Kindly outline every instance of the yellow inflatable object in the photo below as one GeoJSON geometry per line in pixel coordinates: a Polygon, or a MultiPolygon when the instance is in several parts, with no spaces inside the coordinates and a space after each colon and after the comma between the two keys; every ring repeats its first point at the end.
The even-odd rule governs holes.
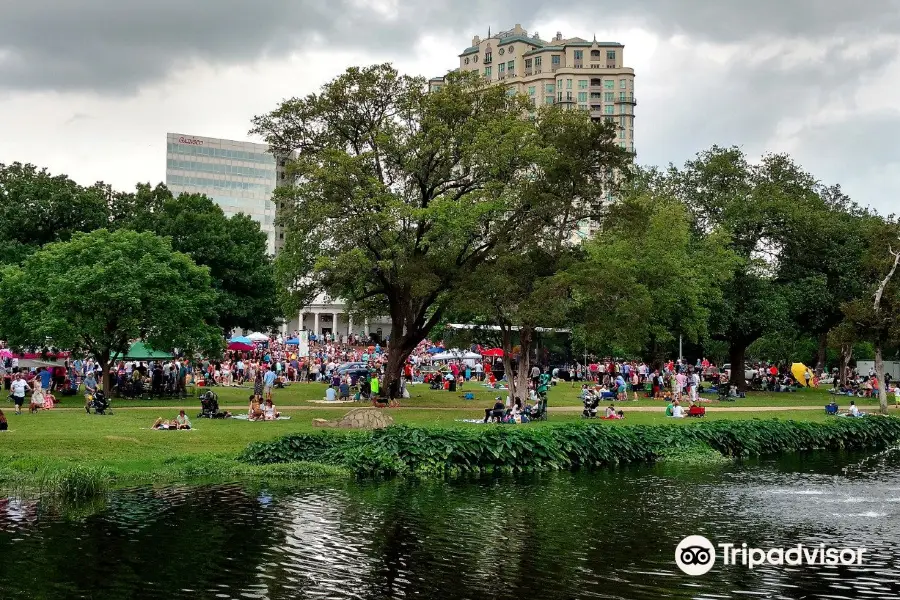
{"type": "Polygon", "coordinates": [[[802,363],[793,363],[791,367],[791,371],[798,384],[803,387],[806,387],[806,383],[805,374],[809,369],[802,363]]]}

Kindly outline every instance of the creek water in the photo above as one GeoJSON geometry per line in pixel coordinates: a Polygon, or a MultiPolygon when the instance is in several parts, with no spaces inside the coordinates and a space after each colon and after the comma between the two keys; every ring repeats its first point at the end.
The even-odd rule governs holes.
{"type": "Polygon", "coordinates": [[[0,502],[0,598],[72,599],[189,598],[466,598],[470,599],[673,598],[898,598],[900,593],[897,552],[900,546],[900,451],[870,455],[820,453],[738,465],[704,466],[655,465],[576,473],[562,473],[452,481],[336,482],[282,486],[245,484],[151,487],[115,491],[89,504],[72,505],[7,498],[0,502]],[[715,543],[731,542],[760,548],[826,545],[867,548],[862,566],[727,566],[717,563],[710,573],[695,578],[684,574],[674,565],[675,546],[690,534],[704,535],[715,543]]]}

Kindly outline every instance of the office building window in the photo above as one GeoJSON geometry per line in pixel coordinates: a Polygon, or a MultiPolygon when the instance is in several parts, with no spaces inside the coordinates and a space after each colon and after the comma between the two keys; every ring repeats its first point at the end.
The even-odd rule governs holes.
{"type": "Polygon", "coordinates": [[[604,110],[605,114],[610,115],[614,114],[614,106],[612,105],[608,105],[604,107],[604,110]]]}
{"type": "Polygon", "coordinates": [[[528,69],[532,68],[532,64],[533,60],[531,59],[525,59],[525,68],[528,69]]]}
{"type": "Polygon", "coordinates": [[[515,61],[513,60],[507,62],[507,70],[510,71],[514,71],[515,67],[515,61]]]}
{"type": "Polygon", "coordinates": [[[551,60],[551,65],[554,67],[559,67],[560,65],[560,55],[552,55],[551,60]]]}
{"type": "Polygon", "coordinates": [[[541,67],[542,63],[542,58],[540,57],[535,57],[534,62],[534,64],[536,68],[541,67]]]}
{"type": "Polygon", "coordinates": [[[609,50],[611,51],[607,51],[607,60],[615,60],[616,58],[616,52],[613,50],[609,50]]]}
{"type": "Polygon", "coordinates": [[[578,92],[578,102],[583,103],[587,102],[587,92],[578,92]]]}
{"type": "Polygon", "coordinates": [[[545,104],[551,105],[554,104],[554,96],[551,95],[547,95],[545,98],[545,104]]]}
{"type": "Polygon", "coordinates": [[[627,79],[620,79],[620,89],[627,89],[627,79]]]}
{"type": "Polygon", "coordinates": [[[555,85],[553,84],[545,84],[545,92],[550,94],[555,93],[555,85]]]}
{"type": "Polygon", "coordinates": [[[604,88],[608,90],[611,90],[615,88],[615,80],[611,79],[608,79],[604,80],[604,88]]]}
{"type": "Polygon", "coordinates": [[[581,50],[575,50],[574,53],[574,59],[579,61],[583,59],[583,51],[581,50]]]}
{"type": "Polygon", "coordinates": [[[485,73],[484,71],[485,77],[490,78],[492,75],[492,67],[488,66],[489,67],[485,67],[485,73]]]}
{"type": "Polygon", "coordinates": [[[633,139],[633,129],[630,129],[629,132],[629,139],[633,139]]]}
{"type": "Polygon", "coordinates": [[[620,130],[619,135],[619,139],[623,139],[622,140],[626,139],[626,131],[624,130],[620,130]]]}
{"type": "Polygon", "coordinates": [[[536,90],[536,86],[529,86],[528,89],[529,96],[535,96],[536,90]]]}
{"type": "Polygon", "coordinates": [[[498,69],[498,73],[501,77],[505,72],[505,65],[504,63],[500,63],[498,69]]]}
{"type": "Polygon", "coordinates": [[[621,101],[627,100],[626,99],[626,93],[624,92],[620,92],[619,99],[621,101]]]}
{"type": "Polygon", "coordinates": [[[586,90],[588,87],[588,80],[584,79],[578,81],[578,88],[582,90],[586,90]]]}
{"type": "Polygon", "coordinates": [[[567,79],[566,82],[566,89],[568,90],[572,89],[573,80],[571,79],[567,79]]]}
{"type": "Polygon", "coordinates": [[[613,102],[614,100],[614,92],[605,92],[604,95],[604,101],[609,102],[613,102]]]}
{"type": "Polygon", "coordinates": [[[620,116],[619,123],[620,127],[624,128],[625,126],[626,128],[626,117],[624,116],[620,116]]]}

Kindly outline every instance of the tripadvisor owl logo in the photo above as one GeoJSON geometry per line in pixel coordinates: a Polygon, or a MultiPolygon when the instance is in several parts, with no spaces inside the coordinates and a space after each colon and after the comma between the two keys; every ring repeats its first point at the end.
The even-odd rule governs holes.
{"type": "Polygon", "coordinates": [[[864,556],[867,551],[865,547],[847,548],[830,547],[823,543],[812,546],[800,544],[787,548],[774,548],[764,549],[749,547],[747,543],[721,543],[714,545],[706,536],[692,535],[683,539],[677,546],[675,552],[675,563],[685,573],[692,576],[704,575],[712,569],[716,561],[716,546],[720,549],[723,566],[741,565],[751,570],[761,565],[784,566],[815,565],[813,566],[839,566],[862,565],[864,556]]]}
{"type": "Polygon", "coordinates": [[[675,561],[678,567],[685,573],[692,576],[697,576],[705,574],[711,570],[715,563],[715,551],[713,543],[702,535],[692,535],[683,539],[675,549],[675,561]]]}

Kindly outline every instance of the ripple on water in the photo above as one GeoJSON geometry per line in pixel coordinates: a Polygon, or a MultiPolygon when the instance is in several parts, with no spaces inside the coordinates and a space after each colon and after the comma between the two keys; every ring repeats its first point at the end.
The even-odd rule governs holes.
{"type": "Polygon", "coordinates": [[[817,473],[814,463],[769,462],[714,470],[644,468],[479,480],[315,485],[269,490],[245,485],[147,487],[113,493],[91,513],[8,499],[0,502],[0,571],[18,572],[37,554],[49,564],[68,564],[77,556],[77,568],[56,571],[57,585],[31,589],[15,577],[0,577],[0,597],[87,598],[101,585],[117,597],[176,598],[345,598],[374,599],[403,597],[528,599],[613,598],[623,599],[772,597],[897,598],[900,594],[896,556],[900,555],[900,509],[897,484],[900,462],[886,454],[856,461],[874,472],[863,474],[845,465],[828,465],[817,473]],[[795,567],[761,566],[751,571],[718,563],[709,576],[690,578],[673,565],[674,547],[682,537],[696,532],[714,541],[770,547],[828,544],[870,549],[865,565],[858,567],[795,567]]]}

